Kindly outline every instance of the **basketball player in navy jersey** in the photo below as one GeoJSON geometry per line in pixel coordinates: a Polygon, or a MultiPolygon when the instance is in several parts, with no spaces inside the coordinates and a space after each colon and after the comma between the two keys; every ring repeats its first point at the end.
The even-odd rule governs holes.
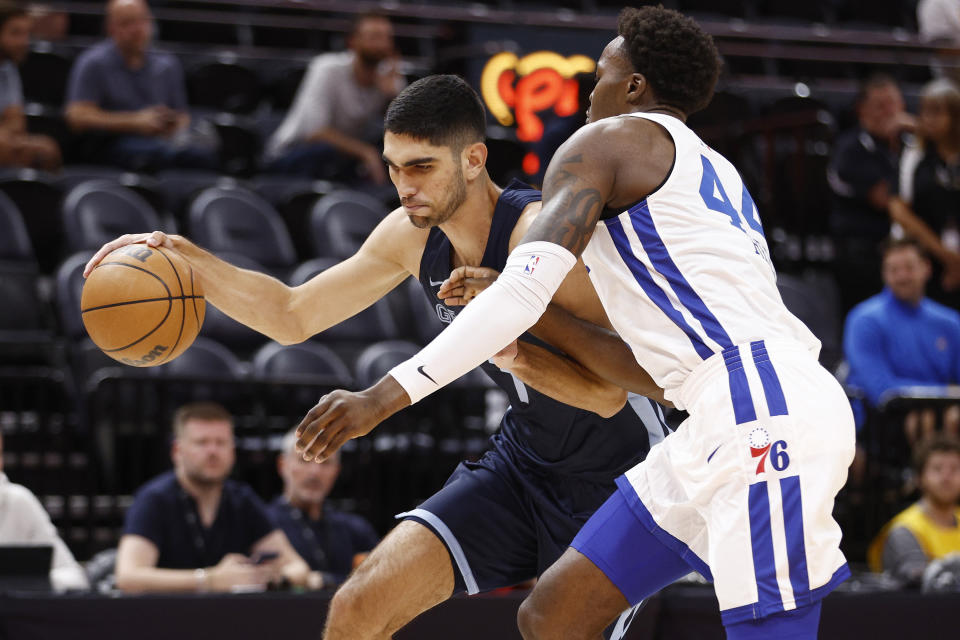
{"type": "Polygon", "coordinates": [[[368,433],[379,420],[455,379],[537,322],[568,272],[583,262],[614,328],[671,401],[691,416],[641,463],[617,478],[618,491],[598,510],[520,608],[520,628],[526,639],[593,638],[626,606],[638,602],[693,569],[713,582],[728,640],[813,639],[817,634],[821,600],[851,573],[839,546],[842,533],[831,512],[855,450],[851,408],[839,383],[817,362],[820,341],[782,304],[757,208],[736,168],[685,126],[686,116],[709,103],[721,64],[713,40],[692,20],[675,11],[649,6],[623,10],[615,37],[600,58],[587,124],[558,149],[545,175],[543,208],[493,284],[470,302],[447,329],[416,356],[392,369],[378,384],[357,394],[332,392],[308,413],[298,429],[300,446],[307,456],[323,458],[348,438],[368,433]]]}
{"type": "MultiPolygon", "coordinates": [[[[528,334],[494,360],[481,367],[509,397],[511,407],[480,461],[460,464],[440,491],[407,514],[333,597],[324,638],[387,638],[417,615],[459,592],[475,593],[526,581],[541,574],[565,549],[587,518],[614,490],[613,478],[640,460],[668,433],[657,404],[605,381],[548,345],[528,334]]],[[[124,236],[103,247],[87,266],[87,274],[107,252],[132,241],[167,247],[181,254],[202,277],[207,300],[235,319],[283,343],[298,343],[366,308],[413,274],[430,300],[438,305],[437,293],[452,269],[466,265],[502,270],[509,253],[526,232],[540,208],[540,193],[514,181],[503,190],[491,181],[485,168],[485,111],[475,92],[456,76],[432,76],[412,84],[391,103],[385,119],[384,158],[403,205],[379,224],[357,254],[293,289],[265,275],[236,269],[181,237],[158,233],[124,236]]],[[[659,390],[616,334],[594,325],[609,326],[582,263],[568,276],[543,324],[553,322],[570,343],[590,343],[611,363],[621,363],[622,385],[659,398],[659,390]]],[[[452,306],[440,316],[447,321],[460,309],[452,306]]]]}

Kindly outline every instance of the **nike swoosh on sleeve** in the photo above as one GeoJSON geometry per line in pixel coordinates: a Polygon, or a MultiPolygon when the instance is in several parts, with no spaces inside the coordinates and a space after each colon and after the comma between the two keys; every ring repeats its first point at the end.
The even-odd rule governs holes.
{"type": "Polygon", "coordinates": [[[424,371],[424,366],[422,365],[417,368],[418,372],[429,380],[435,384],[438,384],[431,376],[424,371]]]}

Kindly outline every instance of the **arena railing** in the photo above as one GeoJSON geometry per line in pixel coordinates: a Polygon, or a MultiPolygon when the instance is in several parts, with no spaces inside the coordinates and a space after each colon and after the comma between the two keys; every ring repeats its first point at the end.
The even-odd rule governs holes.
{"type": "MultiPolygon", "coordinates": [[[[171,420],[176,409],[184,403],[203,400],[220,402],[234,415],[237,458],[233,476],[252,485],[265,501],[274,498],[282,489],[275,465],[283,435],[297,424],[322,395],[337,386],[334,380],[273,379],[171,378],[155,375],[130,375],[125,371],[106,369],[93,378],[87,387],[84,423],[96,468],[96,512],[89,514],[89,537],[97,542],[79,550],[84,557],[117,541],[125,509],[137,488],[156,475],[170,468],[171,420]]],[[[488,415],[494,416],[500,400],[485,386],[453,387],[392,417],[366,437],[352,441],[343,449],[343,469],[330,501],[368,517],[381,532],[391,528],[394,514],[412,507],[438,489],[459,461],[476,456],[486,447],[488,415]]]]}
{"type": "MultiPolygon", "coordinates": [[[[855,542],[857,556],[866,549],[866,545],[890,519],[918,497],[917,477],[912,467],[913,448],[907,437],[904,427],[908,415],[929,412],[935,430],[942,431],[944,409],[960,404],[960,389],[952,388],[937,390],[930,387],[908,387],[890,391],[882,396],[878,407],[866,409],[866,419],[858,439],[865,454],[862,484],[858,487],[848,484],[845,499],[838,501],[846,512],[840,520],[846,537],[855,542]]],[[[858,394],[858,399],[863,400],[862,394],[858,394]]]]}

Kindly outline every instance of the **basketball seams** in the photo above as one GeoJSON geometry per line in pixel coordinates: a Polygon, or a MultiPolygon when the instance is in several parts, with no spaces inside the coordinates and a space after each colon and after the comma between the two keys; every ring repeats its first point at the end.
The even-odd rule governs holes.
{"type": "Polygon", "coordinates": [[[138,344],[149,337],[164,325],[170,314],[172,309],[173,303],[172,299],[168,297],[168,305],[166,313],[160,323],[143,336],[135,341],[125,346],[112,349],[106,349],[100,348],[106,353],[111,353],[128,349],[138,344]]]}
{"type": "Polygon", "coordinates": [[[188,265],[189,269],[190,277],[190,292],[192,300],[195,315],[195,319],[197,326],[197,330],[200,331],[200,324],[199,313],[197,309],[194,281],[194,272],[192,266],[188,265]]]}
{"type": "Polygon", "coordinates": [[[168,255],[160,247],[156,247],[157,250],[169,264],[177,280],[180,289],[181,315],[180,326],[178,331],[176,340],[171,348],[167,353],[157,364],[165,362],[176,353],[183,334],[186,315],[186,304],[183,298],[185,295],[181,278],[176,266],[168,255]]]}
{"type": "MultiPolygon", "coordinates": [[[[94,270],[98,269],[105,266],[121,266],[126,267],[140,271],[149,275],[158,281],[163,286],[168,298],[172,298],[173,297],[169,287],[162,278],[161,278],[156,274],[145,268],[130,264],[121,262],[105,262],[97,266],[94,270]]],[[[139,300],[132,300],[131,302],[139,302],[139,300]]],[[[80,313],[84,313],[83,308],[80,313]]]]}
{"type": "Polygon", "coordinates": [[[158,302],[168,300],[181,300],[187,298],[195,298],[199,296],[163,296],[165,297],[141,299],[100,305],[81,310],[81,314],[83,314],[94,311],[128,305],[134,305],[143,303],[158,302]]]}

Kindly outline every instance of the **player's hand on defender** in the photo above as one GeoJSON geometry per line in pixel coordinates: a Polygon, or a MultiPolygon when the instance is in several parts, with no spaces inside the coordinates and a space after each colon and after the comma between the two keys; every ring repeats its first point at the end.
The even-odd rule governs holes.
{"type": "Polygon", "coordinates": [[[126,234],[111,241],[102,246],[86,265],[83,274],[84,279],[88,276],[104,257],[113,251],[127,245],[140,243],[144,243],[151,247],[162,247],[173,250],[174,246],[172,240],[168,235],[160,231],[152,231],[154,232],[135,234],[126,234]]]}
{"type": "Polygon", "coordinates": [[[493,283],[499,277],[499,272],[493,269],[484,267],[464,266],[454,269],[442,285],[437,295],[447,306],[460,306],[465,305],[493,283]]]}
{"type": "Polygon", "coordinates": [[[318,404],[310,410],[297,428],[297,449],[307,461],[322,462],[335,453],[347,440],[366,435],[379,423],[397,411],[410,404],[410,399],[406,392],[393,377],[386,375],[374,386],[359,392],[337,390],[323,396],[318,404]]]}

